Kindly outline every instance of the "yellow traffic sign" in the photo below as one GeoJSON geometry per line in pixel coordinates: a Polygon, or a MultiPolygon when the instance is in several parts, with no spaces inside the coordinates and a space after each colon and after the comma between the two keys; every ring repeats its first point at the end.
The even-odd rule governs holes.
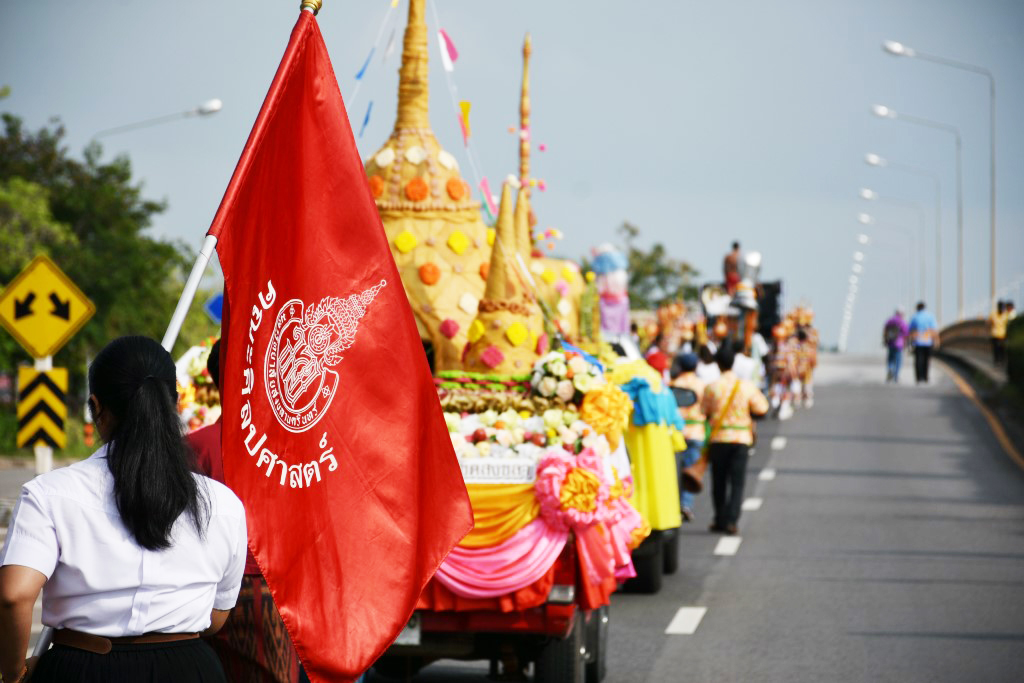
{"type": "Polygon", "coordinates": [[[66,444],[66,436],[64,426],[67,415],[66,396],[68,385],[68,372],[66,368],[55,368],[44,372],[30,367],[19,367],[18,377],[19,397],[17,408],[18,428],[16,440],[17,447],[27,447],[37,445],[47,445],[53,448],[64,448],[66,444]]]}
{"type": "Polygon", "coordinates": [[[95,312],[95,306],[47,256],[39,255],[0,293],[0,321],[27,351],[35,358],[51,356],[65,344],[95,312]]]}

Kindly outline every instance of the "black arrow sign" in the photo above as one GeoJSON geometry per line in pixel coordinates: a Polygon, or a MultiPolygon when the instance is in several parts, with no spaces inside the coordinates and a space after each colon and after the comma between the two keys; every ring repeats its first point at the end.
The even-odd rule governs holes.
{"type": "Polygon", "coordinates": [[[61,318],[67,322],[70,318],[70,299],[62,303],[55,292],[51,292],[49,296],[50,301],[53,303],[54,309],[49,313],[56,317],[61,318]]]}
{"type": "Polygon", "coordinates": [[[20,301],[15,297],[14,312],[15,321],[33,314],[31,306],[32,303],[36,297],[35,292],[30,292],[20,301]]]}

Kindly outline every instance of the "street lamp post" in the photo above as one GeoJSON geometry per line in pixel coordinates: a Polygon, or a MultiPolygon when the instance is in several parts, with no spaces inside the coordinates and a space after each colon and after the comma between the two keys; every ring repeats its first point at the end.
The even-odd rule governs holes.
{"type": "MultiPolygon", "coordinates": [[[[881,196],[876,192],[867,188],[863,188],[858,192],[861,198],[868,201],[878,201],[892,205],[914,208],[918,212],[919,218],[919,272],[920,283],[919,290],[923,298],[926,290],[926,261],[925,244],[926,220],[924,208],[918,203],[894,198],[881,196]]],[[[936,277],[940,278],[940,271],[936,270],[936,277]]]]}
{"type": "MultiPolygon", "coordinates": [[[[901,279],[901,287],[905,287],[905,295],[901,295],[901,298],[906,297],[907,305],[912,307],[915,297],[918,301],[924,297],[924,293],[922,290],[917,297],[914,296],[913,285],[914,278],[912,273],[913,263],[913,254],[916,240],[912,230],[902,226],[886,224],[888,228],[895,230],[907,238],[907,257],[905,262],[904,275],[901,279]]],[[[858,221],[863,225],[876,225],[876,220],[872,215],[861,212],[857,216],[858,221]]],[[[917,250],[921,251],[920,246],[917,250]]]]}
{"type": "Polygon", "coordinates": [[[996,298],[996,133],[996,93],[994,76],[988,69],[976,65],[918,51],[896,41],[887,40],[883,42],[882,49],[891,55],[915,58],[982,75],[988,79],[990,88],[990,300],[990,305],[994,305],[996,298]]]}
{"type": "Polygon", "coordinates": [[[160,116],[106,129],[99,131],[92,136],[93,139],[160,124],[182,118],[187,118],[195,116],[205,117],[219,112],[223,105],[221,99],[213,98],[192,109],[160,116]]]}
{"type": "Polygon", "coordinates": [[[893,162],[874,153],[869,153],[864,156],[865,163],[871,166],[881,168],[886,167],[927,178],[933,182],[936,200],[936,235],[935,239],[936,249],[936,317],[939,322],[942,318],[942,282],[941,271],[942,254],[941,247],[942,242],[941,219],[941,183],[939,177],[929,170],[914,166],[893,162]]]}
{"type": "Polygon", "coordinates": [[[955,144],[956,178],[957,220],[957,315],[958,319],[963,319],[965,313],[964,308],[964,240],[963,217],[962,180],[962,141],[959,129],[955,126],[917,116],[897,112],[888,107],[881,105],[874,105],[871,112],[881,118],[897,120],[950,133],[954,136],[955,144]]]}

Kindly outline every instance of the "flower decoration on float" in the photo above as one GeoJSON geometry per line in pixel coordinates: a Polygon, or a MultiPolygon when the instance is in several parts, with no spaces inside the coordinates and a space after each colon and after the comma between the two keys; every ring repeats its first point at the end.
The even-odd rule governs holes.
{"type": "Polygon", "coordinates": [[[534,486],[543,518],[552,528],[579,531],[584,530],[603,520],[607,513],[606,502],[609,496],[611,483],[606,476],[601,457],[591,449],[585,449],[576,456],[566,452],[552,452],[547,454],[539,464],[537,478],[534,486]]]}
{"type": "Polygon", "coordinates": [[[589,362],[580,354],[574,352],[552,351],[547,353],[535,362],[531,376],[531,385],[535,393],[545,398],[555,397],[564,402],[580,405],[586,393],[604,384],[604,377],[599,367],[589,362]]]}

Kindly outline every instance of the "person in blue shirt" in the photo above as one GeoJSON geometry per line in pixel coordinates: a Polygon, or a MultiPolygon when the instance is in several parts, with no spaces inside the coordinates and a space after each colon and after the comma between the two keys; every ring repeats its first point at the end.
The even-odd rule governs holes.
{"type": "Polygon", "coordinates": [[[933,315],[925,309],[925,302],[919,302],[916,307],[916,312],[910,320],[909,329],[909,337],[914,350],[916,383],[928,383],[930,357],[933,350],[938,344],[938,330],[936,321],[933,315]]]}

